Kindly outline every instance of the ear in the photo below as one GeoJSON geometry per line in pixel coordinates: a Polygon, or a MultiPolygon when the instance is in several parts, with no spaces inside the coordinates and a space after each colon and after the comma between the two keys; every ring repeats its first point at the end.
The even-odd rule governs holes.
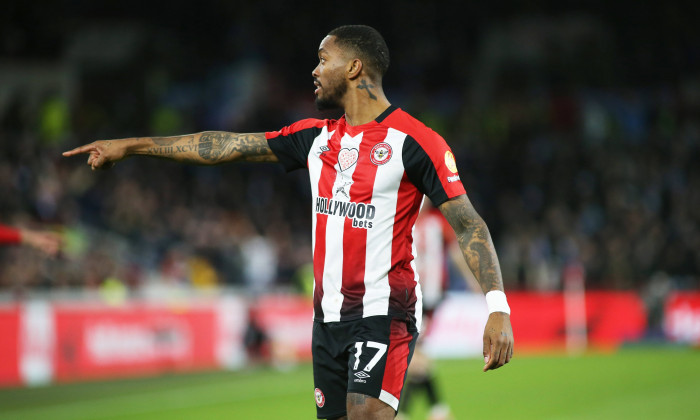
{"type": "Polygon", "coordinates": [[[348,79],[353,80],[359,77],[362,72],[363,64],[361,60],[356,58],[349,62],[348,62],[346,74],[347,74],[348,79]]]}

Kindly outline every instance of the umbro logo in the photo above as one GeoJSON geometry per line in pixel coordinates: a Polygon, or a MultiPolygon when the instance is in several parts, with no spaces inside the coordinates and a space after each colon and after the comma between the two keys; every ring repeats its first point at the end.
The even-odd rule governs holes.
{"type": "Polygon", "coordinates": [[[370,375],[363,371],[359,371],[354,374],[354,375],[359,378],[362,379],[369,378],[370,376],[370,375]]]}

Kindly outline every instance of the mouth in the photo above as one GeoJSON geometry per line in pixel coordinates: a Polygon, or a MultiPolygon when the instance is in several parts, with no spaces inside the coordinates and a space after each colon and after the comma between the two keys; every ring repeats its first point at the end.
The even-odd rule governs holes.
{"type": "Polygon", "coordinates": [[[321,88],[321,83],[316,80],[314,80],[314,86],[316,86],[316,88],[314,92],[315,95],[319,95],[318,94],[321,88]]]}

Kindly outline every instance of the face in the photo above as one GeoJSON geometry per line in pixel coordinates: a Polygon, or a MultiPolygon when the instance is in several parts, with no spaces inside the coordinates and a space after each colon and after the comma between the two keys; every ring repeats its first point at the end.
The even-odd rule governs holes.
{"type": "Polygon", "coordinates": [[[314,78],[316,107],[320,110],[343,108],[342,100],[347,90],[347,82],[344,76],[347,60],[343,52],[336,44],[333,36],[326,36],[321,42],[318,53],[319,59],[319,63],[313,71],[311,76],[314,78]]]}

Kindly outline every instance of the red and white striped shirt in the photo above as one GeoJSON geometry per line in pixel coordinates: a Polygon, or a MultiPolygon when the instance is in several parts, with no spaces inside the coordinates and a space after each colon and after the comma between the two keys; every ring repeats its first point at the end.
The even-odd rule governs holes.
{"type": "Polygon", "coordinates": [[[458,174],[453,154],[442,137],[402,110],[391,106],[374,121],[358,126],[348,125],[344,117],[337,120],[306,119],[274,132],[265,133],[271,149],[288,171],[306,167],[309,171],[312,195],[313,229],[312,233],[314,268],[314,319],[323,322],[343,321],[378,315],[387,315],[420,323],[422,307],[420,287],[414,261],[415,255],[412,232],[424,195],[428,196],[436,206],[465,192],[458,174]]]}

